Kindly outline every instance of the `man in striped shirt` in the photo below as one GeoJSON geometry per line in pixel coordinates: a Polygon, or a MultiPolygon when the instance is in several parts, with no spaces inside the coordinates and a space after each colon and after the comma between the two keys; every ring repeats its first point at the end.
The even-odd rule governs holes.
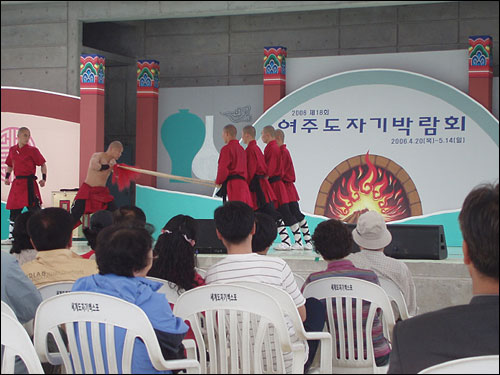
{"type": "MultiPolygon", "coordinates": [[[[321,254],[324,260],[328,262],[326,270],[310,274],[302,287],[302,291],[308,283],[325,278],[334,277],[349,277],[362,279],[380,285],[376,274],[372,271],[355,267],[351,261],[344,258],[350,253],[352,246],[352,235],[343,223],[335,219],[330,219],[319,224],[316,228],[312,238],[315,251],[321,254]]],[[[374,319],[372,334],[373,348],[375,360],[377,366],[383,366],[388,363],[391,350],[388,341],[383,334],[383,328],[379,312],[374,319]]],[[[363,309],[362,313],[363,323],[365,327],[368,315],[369,307],[368,303],[363,302],[363,309]]],[[[353,308],[352,317],[354,323],[356,320],[356,309],[353,308]]],[[[339,346],[338,336],[336,341],[339,346]]],[[[357,343],[353,346],[357,349],[357,343]]]]}
{"type": "MultiPolygon", "coordinates": [[[[245,281],[258,282],[272,285],[285,291],[291,296],[307,329],[305,321],[307,316],[306,309],[306,301],[296,284],[293,273],[285,261],[278,257],[270,257],[252,252],[252,238],[255,233],[255,217],[253,209],[244,203],[237,201],[230,201],[215,210],[214,216],[218,238],[223,242],[228,252],[228,256],[208,269],[205,280],[206,284],[219,283],[228,283],[236,281],[245,281]]],[[[298,341],[291,321],[287,321],[288,330],[293,343],[298,341]]],[[[291,371],[292,359],[291,354],[284,356],[287,372],[291,371]]],[[[320,327],[314,330],[322,331],[324,320],[320,327]]],[[[308,352],[308,346],[304,341],[304,348],[308,352]]],[[[312,316],[317,315],[315,310],[311,310],[312,316]]]]}

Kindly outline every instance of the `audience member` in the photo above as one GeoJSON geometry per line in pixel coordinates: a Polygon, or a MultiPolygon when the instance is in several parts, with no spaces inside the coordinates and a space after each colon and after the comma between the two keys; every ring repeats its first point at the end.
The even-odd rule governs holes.
{"type": "MultiPolygon", "coordinates": [[[[253,209],[245,203],[237,201],[231,201],[216,209],[214,213],[217,236],[223,243],[227,249],[228,253],[227,257],[210,267],[206,275],[206,283],[226,283],[238,281],[247,281],[258,282],[272,285],[285,291],[291,296],[295,303],[305,327],[312,331],[322,331],[325,320],[325,311],[322,305],[318,300],[312,299],[305,300],[296,284],[292,271],[284,260],[278,257],[263,256],[252,252],[252,237],[255,233],[255,218],[253,209]]],[[[288,373],[292,364],[291,353],[285,353],[285,365],[288,373]]],[[[287,324],[293,342],[299,341],[294,332],[292,324],[289,320],[287,324]]],[[[315,354],[312,349],[305,365],[309,366],[315,354]]],[[[304,343],[307,351],[309,347],[304,343]]]]}
{"type": "Polygon", "coordinates": [[[270,215],[260,212],[255,212],[255,227],[256,225],[255,233],[252,238],[252,252],[257,253],[262,255],[266,255],[270,247],[273,243],[276,238],[277,234],[277,225],[274,219],[270,215]]]}
{"type": "Polygon", "coordinates": [[[100,231],[106,227],[113,224],[113,215],[110,211],[106,210],[99,210],[93,214],[90,218],[90,227],[84,227],[82,231],[86,238],[91,249],[91,250],[86,253],[80,256],[86,259],[95,258],[95,251],[97,243],[97,236],[100,231]]]}
{"type": "Polygon", "coordinates": [[[150,234],[154,233],[155,229],[152,224],[147,223],[146,216],[143,210],[137,206],[131,205],[125,205],[113,211],[113,224],[124,224],[136,221],[135,222],[145,227],[150,234]]]}
{"type": "MultiPolygon", "coordinates": [[[[330,277],[349,277],[362,279],[379,285],[378,276],[372,271],[358,268],[353,265],[351,261],[344,258],[350,253],[352,246],[352,235],[343,223],[335,219],[330,219],[319,224],[316,228],[312,238],[314,246],[314,251],[318,252],[328,264],[326,270],[310,274],[306,280],[302,289],[308,284],[314,281],[330,277]]],[[[383,327],[380,318],[380,313],[377,313],[374,320],[372,331],[372,338],[375,360],[377,366],[383,366],[387,364],[391,350],[388,341],[383,335],[383,327]]],[[[366,321],[368,316],[369,306],[369,302],[364,302],[362,311],[363,325],[366,326],[366,321]]],[[[356,320],[356,311],[353,307],[352,319],[354,323],[356,320]]],[[[339,346],[338,332],[336,332],[337,338],[334,338],[339,346]]],[[[333,309],[337,309],[334,304],[333,309]]],[[[345,351],[348,352],[347,346],[345,351]]]]}
{"type": "Polygon", "coordinates": [[[195,270],[195,253],[194,248],[197,229],[196,221],[192,217],[184,215],[177,215],[168,221],[164,227],[155,245],[153,252],[156,258],[148,275],[169,281],[175,284],[179,294],[198,286],[205,285],[205,281],[195,270]]]}
{"type": "Polygon", "coordinates": [[[359,217],[356,228],[351,232],[355,243],[359,246],[361,251],[350,255],[348,258],[357,268],[368,269],[374,271],[378,277],[388,279],[394,282],[400,289],[407,305],[409,314],[413,316],[417,315],[416,288],[410,270],[403,261],[386,256],[382,250],[392,242],[392,235],[388,230],[383,216],[379,213],[375,211],[367,211],[359,217]]]}
{"type": "MultiPolygon", "coordinates": [[[[143,227],[120,225],[112,225],[102,230],[97,237],[96,259],[100,273],[78,279],[73,286],[72,291],[84,291],[102,293],[116,297],[137,305],[144,311],[150,320],[158,339],[163,354],[166,359],[184,358],[184,349],[182,341],[188,329],[187,325],[179,318],[174,316],[165,295],[156,292],[163,284],[145,278],[152,265],[153,256],[152,247],[153,238],[143,227]]],[[[133,351],[132,366],[132,373],[158,373],[150,361],[146,347],[141,341],[137,340],[133,351]]],[[[115,342],[116,348],[119,353],[123,351],[123,345],[124,331],[121,331],[115,342]]],[[[104,352],[102,357],[107,358],[104,352]]]]}
{"type": "Polygon", "coordinates": [[[35,211],[26,211],[17,217],[15,220],[12,232],[12,247],[9,254],[13,254],[18,261],[20,265],[35,259],[38,252],[34,249],[27,231],[27,223],[29,219],[33,215],[35,211]]]}
{"type": "Polygon", "coordinates": [[[479,186],[471,191],[465,199],[459,217],[460,228],[464,239],[462,245],[464,260],[472,280],[473,297],[468,305],[459,305],[424,314],[397,323],[393,332],[393,351],[390,362],[389,373],[417,373],[428,367],[448,361],[468,357],[499,354],[499,184],[479,186]]]}
{"type": "Polygon", "coordinates": [[[97,272],[97,267],[94,260],[83,259],[79,256],[71,251],[73,223],[70,213],[62,208],[50,207],[37,212],[28,220],[28,233],[35,248],[38,252],[35,259],[22,265],[22,269],[37,287],[50,283],[61,281],[73,281],[83,276],[86,276],[97,272]]]}
{"type": "Polygon", "coordinates": [[[0,276],[1,284],[1,300],[8,304],[12,309],[16,315],[18,320],[23,324],[31,320],[35,317],[35,313],[38,306],[42,300],[40,293],[30,279],[25,274],[20,267],[14,256],[2,251],[1,254],[1,272],[0,276]]]}

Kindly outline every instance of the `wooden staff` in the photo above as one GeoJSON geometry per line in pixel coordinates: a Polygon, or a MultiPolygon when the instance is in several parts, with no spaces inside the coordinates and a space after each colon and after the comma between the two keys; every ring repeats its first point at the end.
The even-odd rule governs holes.
{"type": "Polygon", "coordinates": [[[212,187],[216,186],[215,182],[210,180],[205,180],[187,177],[171,175],[172,174],[163,173],[155,171],[148,170],[127,166],[119,165],[118,167],[129,170],[135,172],[154,176],[173,179],[179,180],[192,183],[199,184],[212,187]]]}

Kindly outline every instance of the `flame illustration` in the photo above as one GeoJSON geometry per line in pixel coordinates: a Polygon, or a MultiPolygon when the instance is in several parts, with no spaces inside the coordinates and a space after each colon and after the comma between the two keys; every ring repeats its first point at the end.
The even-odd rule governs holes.
{"type": "Polygon", "coordinates": [[[338,219],[345,222],[355,223],[360,214],[368,210],[372,210],[377,211],[382,214],[387,222],[402,219],[410,216],[409,203],[402,185],[396,177],[390,172],[382,168],[374,166],[369,159],[368,151],[365,157],[366,165],[356,167],[349,170],[339,177],[333,185],[330,194],[327,215],[329,217],[338,219]]]}

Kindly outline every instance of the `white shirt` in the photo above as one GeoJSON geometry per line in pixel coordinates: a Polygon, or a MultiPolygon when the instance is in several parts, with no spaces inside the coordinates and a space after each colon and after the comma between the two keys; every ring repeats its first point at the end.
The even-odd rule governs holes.
{"type": "Polygon", "coordinates": [[[416,290],[412,275],[406,264],[399,260],[386,256],[382,251],[362,250],[359,252],[351,254],[346,258],[351,260],[356,267],[366,269],[372,270],[380,277],[392,280],[400,289],[406,302],[409,315],[416,316],[418,311],[416,297],[416,290]]]}
{"type": "MultiPolygon", "coordinates": [[[[296,307],[304,306],[305,300],[297,285],[293,274],[289,266],[283,259],[276,257],[271,257],[254,253],[248,253],[246,254],[230,254],[225,258],[210,267],[207,271],[205,278],[206,284],[219,283],[228,283],[236,281],[244,281],[257,282],[272,285],[285,291],[291,296],[295,303],[296,307]]],[[[299,341],[295,333],[292,322],[285,316],[288,330],[292,343],[299,341]]],[[[284,353],[285,366],[288,374],[291,370],[292,353],[284,353]]],[[[305,342],[306,358],[307,360],[308,346],[305,342]]]]}

